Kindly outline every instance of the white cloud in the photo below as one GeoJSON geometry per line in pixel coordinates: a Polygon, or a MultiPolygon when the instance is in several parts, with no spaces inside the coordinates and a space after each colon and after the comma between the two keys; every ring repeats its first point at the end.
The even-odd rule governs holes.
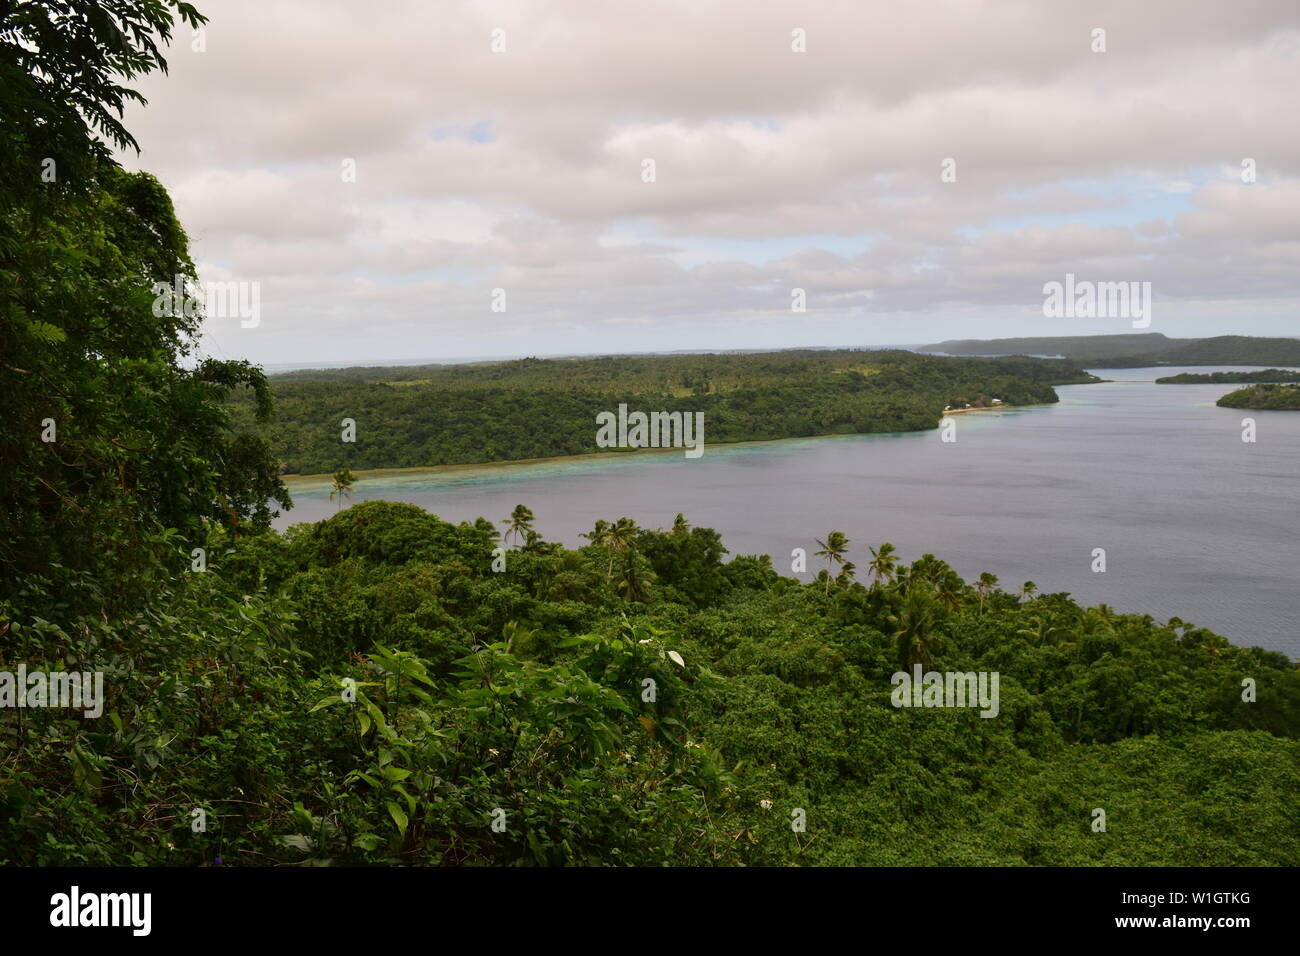
{"type": "Polygon", "coordinates": [[[940,5],[687,2],[660,4],[346,2],[342,0],[233,0],[209,5],[207,53],[191,53],[184,30],[170,55],[171,75],[144,81],[150,104],[127,115],[144,154],[127,162],[156,172],[172,192],[201,264],[263,282],[263,324],[253,331],[212,326],[213,348],[269,362],[665,348],[925,341],[969,332],[973,315],[986,335],[1041,332],[1041,283],[1065,274],[1152,281],[1164,313],[1181,301],[1201,335],[1232,327],[1282,335],[1300,297],[1300,139],[1290,118],[1300,74],[1300,9],[1290,2],[968,2],[940,5]],[[811,313],[791,322],[789,287],[806,287],[811,313]],[[490,289],[507,287],[509,312],[489,312],[490,289]],[[1108,53],[1090,52],[1091,28],[1106,26],[1108,53]],[[790,30],[807,30],[808,53],[790,52],[790,30]],[[1255,159],[1259,182],[1240,183],[1241,160],[1255,159]],[[492,28],[506,29],[507,53],[490,52],[492,28]],[[641,159],[656,159],[657,182],[641,182],[641,159]],[[940,163],[955,158],[957,182],[940,182],[940,163]],[[357,182],[342,182],[343,159],[356,159],[357,182]]]}

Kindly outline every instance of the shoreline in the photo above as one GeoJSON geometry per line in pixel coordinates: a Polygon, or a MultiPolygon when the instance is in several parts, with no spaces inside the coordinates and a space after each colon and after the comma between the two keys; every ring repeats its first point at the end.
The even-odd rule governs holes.
{"type": "Polygon", "coordinates": [[[1009,406],[1005,404],[1001,404],[996,406],[989,406],[971,407],[959,409],[951,409],[943,411],[940,415],[945,416],[956,414],[983,411],[999,411],[1010,408],[1019,408],[1040,407],[1035,405],[1027,406],[1009,406]]]}
{"type": "MultiPolygon", "coordinates": [[[[515,466],[602,459],[621,459],[636,455],[673,453],[681,454],[684,449],[677,447],[662,448],[639,448],[622,451],[587,453],[526,459],[513,459],[474,463],[409,466],[395,468],[351,469],[357,481],[376,478],[433,473],[448,473],[515,466]]],[[[735,447],[828,438],[848,438],[872,436],[918,434],[939,428],[937,420],[933,428],[894,432],[836,433],[754,440],[706,442],[705,446],[735,447]]],[[[333,472],[308,474],[283,474],[278,477],[288,486],[332,482],[333,472]]],[[[1045,407],[1058,403],[1040,403],[1032,405],[1006,405],[952,410],[940,413],[940,420],[947,415],[972,412],[993,412],[1045,407]]]]}
{"type": "MultiPolygon", "coordinates": [[[[354,476],[358,479],[416,473],[463,471],[531,464],[540,464],[575,460],[624,458],[634,454],[649,453],[682,453],[683,449],[678,447],[636,449],[620,452],[603,452],[524,459],[505,459],[485,462],[411,466],[392,468],[352,469],[354,476]]],[[[279,476],[287,485],[291,482],[303,483],[332,480],[333,473],[285,474],[279,476]]],[[[715,442],[716,445],[765,444],[771,441],[782,441],[791,439],[774,439],[766,441],[734,442],[715,442]]],[[[811,437],[837,437],[833,436],[806,436],[811,437]]]]}

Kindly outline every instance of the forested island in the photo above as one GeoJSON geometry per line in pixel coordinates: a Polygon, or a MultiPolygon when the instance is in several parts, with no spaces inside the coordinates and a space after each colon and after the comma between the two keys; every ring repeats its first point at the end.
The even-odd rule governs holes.
{"type": "Polygon", "coordinates": [[[1300,385],[1288,385],[1258,384],[1234,391],[1220,398],[1215,404],[1221,407],[1266,410],[1300,410],[1300,385]]]}
{"type": "Polygon", "coordinates": [[[1183,373],[1173,376],[1168,376],[1156,379],[1156,384],[1222,384],[1245,383],[1283,383],[1300,382],[1300,372],[1274,368],[1256,372],[1237,371],[1208,373],[1183,373]]]}
{"type": "Polygon", "coordinates": [[[966,356],[1037,355],[1060,356],[1090,368],[1127,368],[1166,365],[1176,366],[1215,365],[1275,365],[1300,364],[1300,338],[1225,335],[1201,339],[1171,339],[1160,333],[1123,333],[1119,334],[1084,336],[1051,336],[980,340],[951,340],[920,347],[921,351],[966,356]]]}
{"type": "Polygon", "coordinates": [[[624,404],[633,409],[704,412],[707,444],[842,434],[934,429],[946,408],[1044,404],[1058,401],[1052,385],[1100,381],[1072,362],[1029,358],[961,359],[924,356],[904,350],[790,350],[770,353],[596,357],[407,367],[312,370],[270,376],[277,409],[275,424],[255,425],[256,397],[250,389],[232,399],[237,422],[270,441],[287,474],[320,474],[346,467],[357,469],[417,467],[545,458],[598,452],[595,414],[624,404]],[[356,442],[340,442],[340,423],[345,417],[356,421],[356,442]]]}

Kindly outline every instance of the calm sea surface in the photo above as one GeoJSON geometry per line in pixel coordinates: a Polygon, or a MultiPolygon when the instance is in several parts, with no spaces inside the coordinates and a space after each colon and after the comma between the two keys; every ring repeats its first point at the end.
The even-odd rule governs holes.
{"type": "MultiPolygon", "coordinates": [[[[1300,657],[1300,412],[1224,410],[1213,403],[1234,385],[1156,386],[1154,377],[1211,368],[1094,369],[1111,383],[1058,387],[1059,405],[955,415],[957,441],[943,444],[938,432],[805,439],[741,445],[712,445],[695,461],[675,452],[595,456],[546,462],[391,472],[359,482],[353,500],[382,499],[412,502],[448,520],[504,519],[518,502],[532,508],[543,537],[577,546],[596,519],[629,516],[645,527],[668,527],[680,511],[694,524],[716,528],[733,554],[767,553],[785,574],[793,547],[817,550],[814,540],[835,528],[851,538],[850,560],[865,569],[870,547],[891,540],[907,561],[932,551],[969,580],[990,570],[1009,591],[1032,579],[1042,592],[1066,591],[1085,604],[1107,603],[1118,610],[1148,613],[1161,620],[1174,616],[1214,629],[1238,644],[1255,644],[1300,657]],[[1248,415],[1256,420],[1257,441],[1243,443],[1241,421],[1248,415]],[[1091,572],[1093,548],[1105,548],[1107,571],[1091,572]]],[[[290,481],[296,506],[276,527],[332,515],[326,480],[290,481]]]]}

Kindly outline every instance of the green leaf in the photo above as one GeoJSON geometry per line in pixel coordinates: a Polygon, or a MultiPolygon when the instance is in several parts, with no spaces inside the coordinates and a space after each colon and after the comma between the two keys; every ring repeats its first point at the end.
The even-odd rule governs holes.
{"type": "Polygon", "coordinates": [[[363,699],[362,701],[365,712],[369,714],[377,726],[384,730],[387,726],[387,723],[381,710],[368,699],[363,699]]]}
{"type": "Polygon", "coordinates": [[[32,320],[28,326],[28,331],[37,339],[48,344],[56,344],[65,342],[67,337],[64,330],[50,323],[38,320],[32,320]]]}
{"type": "Polygon", "coordinates": [[[406,814],[397,802],[390,800],[387,804],[388,811],[398,829],[400,834],[404,837],[408,826],[408,819],[406,814]]]}
{"type": "Polygon", "coordinates": [[[416,798],[410,794],[399,784],[394,784],[393,789],[406,799],[411,814],[414,815],[417,803],[416,798]]]}

